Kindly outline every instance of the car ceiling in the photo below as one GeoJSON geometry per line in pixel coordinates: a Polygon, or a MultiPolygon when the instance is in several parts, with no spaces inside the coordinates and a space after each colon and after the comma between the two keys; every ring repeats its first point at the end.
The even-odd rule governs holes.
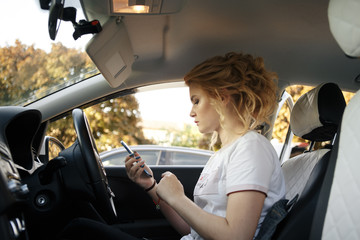
{"type": "MultiPolygon", "coordinates": [[[[339,84],[342,89],[356,91],[360,85],[353,80],[360,72],[359,61],[346,57],[331,34],[328,21],[327,10],[329,1],[323,0],[314,1],[310,0],[297,1],[293,0],[230,0],[226,1],[212,0],[184,1],[182,10],[176,14],[142,16],[126,15],[122,19],[127,29],[134,53],[138,57],[132,66],[133,72],[126,82],[134,84],[148,82],[164,82],[178,80],[195,65],[209,57],[232,51],[248,53],[258,56],[263,56],[269,69],[278,72],[280,80],[279,84],[283,87],[289,84],[303,84],[314,85],[324,82],[334,82],[339,84]]],[[[81,0],[88,20],[98,19],[103,25],[106,20],[109,4],[107,0],[81,0]]]]}
{"type": "MultiPolygon", "coordinates": [[[[267,68],[277,72],[279,76],[279,89],[295,84],[301,84],[314,86],[324,82],[333,82],[338,84],[342,89],[355,92],[359,89],[360,83],[354,80],[360,73],[360,60],[347,58],[331,34],[327,16],[328,0],[322,0],[315,1],[309,0],[298,1],[292,0],[229,0],[225,1],[211,0],[185,1],[182,10],[174,14],[162,15],[127,15],[122,17],[121,21],[125,24],[134,54],[136,58],[132,66],[132,72],[123,84],[115,88],[110,87],[101,74],[62,90],[27,106],[41,111],[44,121],[96,100],[123,90],[159,83],[181,81],[186,73],[197,64],[210,57],[231,51],[242,52],[264,57],[267,68]]],[[[109,4],[107,0],[79,0],[66,0],[66,6],[84,6],[84,13],[88,20],[98,19],[102,25],[109,19],[109,4]]],[[[170,1],[182,1],[180,0],[166,0],[170,1]]]]}

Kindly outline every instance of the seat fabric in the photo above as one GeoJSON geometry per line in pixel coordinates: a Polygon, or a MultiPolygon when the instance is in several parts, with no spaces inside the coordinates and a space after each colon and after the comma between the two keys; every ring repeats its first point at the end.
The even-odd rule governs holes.
{"type": "Polygon", "coordinates": [[[320,150],[310,152],[306,152],[300,155],[294,157],[288,160],[282,167],[286,184],[286,199],[293,199],[297,194],[302,193],[314,167],[318,162],[326,153],[330,151],[330,149],[318,149],[320,150]]]}
{"type": "Polygon", "coordinates": [[[359,172],[360,168],[360,126],[359,122],[360,116],[360,92],[358,92],[351,100],[344,113],[341,128],[341,132],[339,140],[339,146],[335,169],[331,187],[329,200],[322,232],[322,239],[339,239],[344,240],[349,239],[360,239],[360,230],[359,226],[360,220],[360,205],[358,201],[360,198],[360,176],[359,172]]]}

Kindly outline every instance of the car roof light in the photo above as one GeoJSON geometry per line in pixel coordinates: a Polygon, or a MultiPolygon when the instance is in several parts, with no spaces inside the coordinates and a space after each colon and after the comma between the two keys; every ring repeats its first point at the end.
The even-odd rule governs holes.
{"type": "Polygon", "coordinates": [[[118,15],[137,14],[166,14],[175,13],[181,10],[183,4],[183,0],[110,0],[110,15],[114,16],[118,15]]]}

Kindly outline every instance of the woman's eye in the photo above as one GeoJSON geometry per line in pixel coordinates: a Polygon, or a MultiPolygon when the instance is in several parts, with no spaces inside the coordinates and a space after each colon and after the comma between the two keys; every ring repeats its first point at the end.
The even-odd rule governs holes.
{"type": "Polygon", "coordinates": [[[194,103],[193,104],[195,105],[199,103],[199,100],[198,99],[194,100],[194,103]]]}

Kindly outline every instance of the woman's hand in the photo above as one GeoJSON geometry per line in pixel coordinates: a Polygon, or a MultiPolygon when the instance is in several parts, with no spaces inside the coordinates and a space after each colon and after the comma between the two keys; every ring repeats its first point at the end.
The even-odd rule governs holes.
{"type": "Polygon", "coordinates": [[[155,180],[153,177],[149,177],[144,171],[145,169],[152,175],[153,175],[152,171],[145,163],[145,162],[137,152],[135,152],[134,155],[130,155],[126,157],[125,162],[125,166],[128,177],[134,182],[138,184],[140,186],[145,189],[151,187],[155,180]]]}
{"type": "Polygon", "coordinates": [[[183,186],[176,176],[172,173],[167,171],[168,172],[166,172],[162,174],[162,178],[158,184],[157,191],[158,196],[163,200],[169,204],[171,206],[174,201],[178,201],[181,197],[185,196],[183,186]]]}

